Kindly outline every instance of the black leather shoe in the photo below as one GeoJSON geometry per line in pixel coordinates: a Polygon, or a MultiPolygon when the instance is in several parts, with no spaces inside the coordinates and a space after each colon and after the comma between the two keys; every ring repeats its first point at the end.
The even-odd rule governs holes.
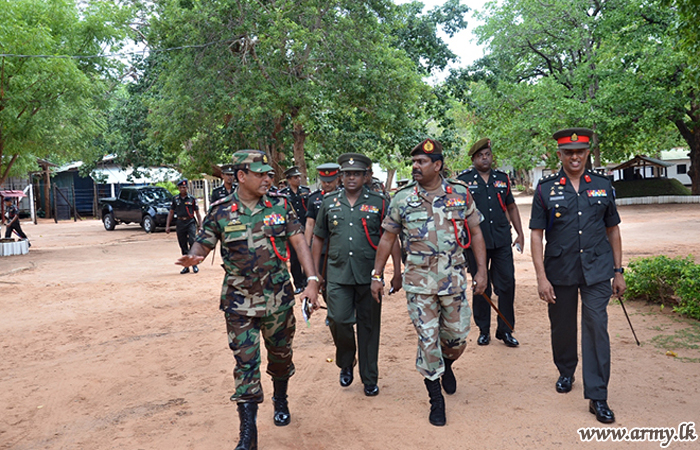
{"type": "Polygon", "coordinates": [[[375,384],[365,384],[364,387],[364,394],[369,397],[373,396],[377,396],[379,392],[379,387],[375,384]]]}
{"type": "Polygon", "coordinates": [[[507,346],[512,347],[517,347],[520,343],[514,338],[510,332],[503,332],[497,331],[496,334],[496,338],[503,341],[507,346]]]}
{"type": "Polygon", "coordinates": [[[596,419],[600,422],[606,424],[615,422],[615,417],[613,411],[610,409],[605,400],[590,400],[589,406],[589,410],[591,413],[596,415],[596,419]]]}
{"type": "Polygon", "coordinates": [[[184,274],[189,273],[190,270],[189,267],[186,267],[181,270],[180,274],[184,274]]]}
{"type": "Polygon", "coordinates": [[[575,379],[574,376],[569,377],[565,376],[560,376],[556,384],[556,391],[559,393],[567,393],[571,391],[573,383],[575,379]]]}
{"type": "Polygon", "coordinates": [[[490,337],[490,333],[488,332],[481,332],[477,340],[477,344],[481,346],[489,345],[491,339],[490,337]]]}
{"type": "Polygon", "coordinates": [[[353,381],[353,367],[352,366],[341,369],[340,374],[339,380],[342,387],[347,387],[351,385],[353,381]]]}
{"type": "Polygon", "coordinates": [[[192,270],[195,274],[199,272],[198,266],[196,265],[195,264],[192,268],[192,270]]]}

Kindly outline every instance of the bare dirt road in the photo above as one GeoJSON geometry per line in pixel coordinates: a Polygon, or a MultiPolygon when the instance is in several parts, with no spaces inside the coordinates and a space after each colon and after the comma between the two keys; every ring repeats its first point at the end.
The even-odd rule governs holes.
{"type": "MultiPolygon", "coordinates": [[[[108,233],[97,220],[24,225],[33,242],[29,255],[0,258],[0,340],[0,449],[209,449],[234,448],[238,438],[236,406],[231,403],[233,359],[227,345],[224,320],[218,304],[222,271],[218,254],[214,266],[208,258],[198,274],[181,275],[174,263],[179,253],[174,233],[145,234],[138,226],[120,226],[108,233]]],[[[272,424],[271,381],[263,374],[266,401],[261,405],[258,421],[260,449],[465,449],[660,448],[659,442],[580,442],[578,428],[599,426],[583,398],[580,365],[572,393],[561,395],[553,388],[558,375],[552,362],[546,306],[538,299],[527,239],[525,255],[516,255],[516,335],[522,345],[512,350],[496,340],[484,348],[474,344],[479,331],[470,333],[467,352],[455,365],[459,391],[446,399],[448,424],[440,429],[428,423],[428,396],[414,365],[417,337],[408,318],[403,292],[384,298],[378,397],[366,398],[358,381],[348,388],[340,388],[331,337],[319,313],[307,329],[299,312],[294,356],[297,372],[290,382],[291,425],[279,429],[272,424]]],[[[616,427],[676,427],[685,421],[700,425],[700,329],[696,323],[638,302],[626,305],[642,345],[637,347],[619,304],[611,304],[609,328],[613,355],[609,402],[617,417],[616,427]],[[678,357],[665,356],[670,348],[678,357]]],[[[700,205],[652,205],[620,208],[625,263],[635,257],[662,254],[673,256],[693,254],[700,262],[700,205]]],[[[530,206],[520,198],[523,223],[527,227],[530,206]]],[[[669,448],[697,448],[697,443],[672,442],[669,448]]]]}

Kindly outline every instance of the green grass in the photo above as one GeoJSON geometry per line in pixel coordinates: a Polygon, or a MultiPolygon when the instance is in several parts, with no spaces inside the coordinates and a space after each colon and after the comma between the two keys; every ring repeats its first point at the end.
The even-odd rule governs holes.
{"type": "Polygon", "coordinates": [[[616,197],[621,198],[672,195],[691,195],[691,191],[675,179],[646,179],[642,180],[618,181],[613,183],[615,190],[616,197]]]}

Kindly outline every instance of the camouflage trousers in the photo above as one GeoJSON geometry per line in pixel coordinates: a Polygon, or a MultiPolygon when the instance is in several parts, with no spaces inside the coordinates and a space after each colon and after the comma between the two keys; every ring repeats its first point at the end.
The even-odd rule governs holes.
{"type": "Polygon", "coordinates": [[[267,373],[276,381],[289,379],[296,371],[292,359],[292,343],[295,332],[296,323],[293,308],[289,308],[270,315],[259,317],[242,316],[235,313],[225,313],[229,346],[233,352],[236,363],[233,373],[235,384],[235,392],[231,397],[231,401],[261,403],[264,398],[260,380],[261,376],[260,369],[261,362],[260,339],[261,333],[267,350],[267,373]]]}
{"type": "Polygon", "coordinates": [[[466,340],[470,329],[471,310],[465,292],[452,295],[434,295],[410,293],[406,293],[408,304],[408,312],[419,337],[416,361],[416,366],[419,372],[426,378],[430,380],[437,380],[444,372],[444,358],[454,360],[458,359],[465,349],[467,344],[466,340]]]}

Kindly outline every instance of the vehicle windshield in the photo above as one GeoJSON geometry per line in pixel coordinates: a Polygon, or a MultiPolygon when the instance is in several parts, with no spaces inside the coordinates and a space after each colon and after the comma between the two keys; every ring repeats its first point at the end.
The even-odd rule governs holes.
{"type": "Polygon", "coordinates": [[[150,189],[144,189],[140,191],[143,201],[149,203],[168,201],[172,201],[172,196],[166,189],[162,188],[154,188],[150,189]]]}

